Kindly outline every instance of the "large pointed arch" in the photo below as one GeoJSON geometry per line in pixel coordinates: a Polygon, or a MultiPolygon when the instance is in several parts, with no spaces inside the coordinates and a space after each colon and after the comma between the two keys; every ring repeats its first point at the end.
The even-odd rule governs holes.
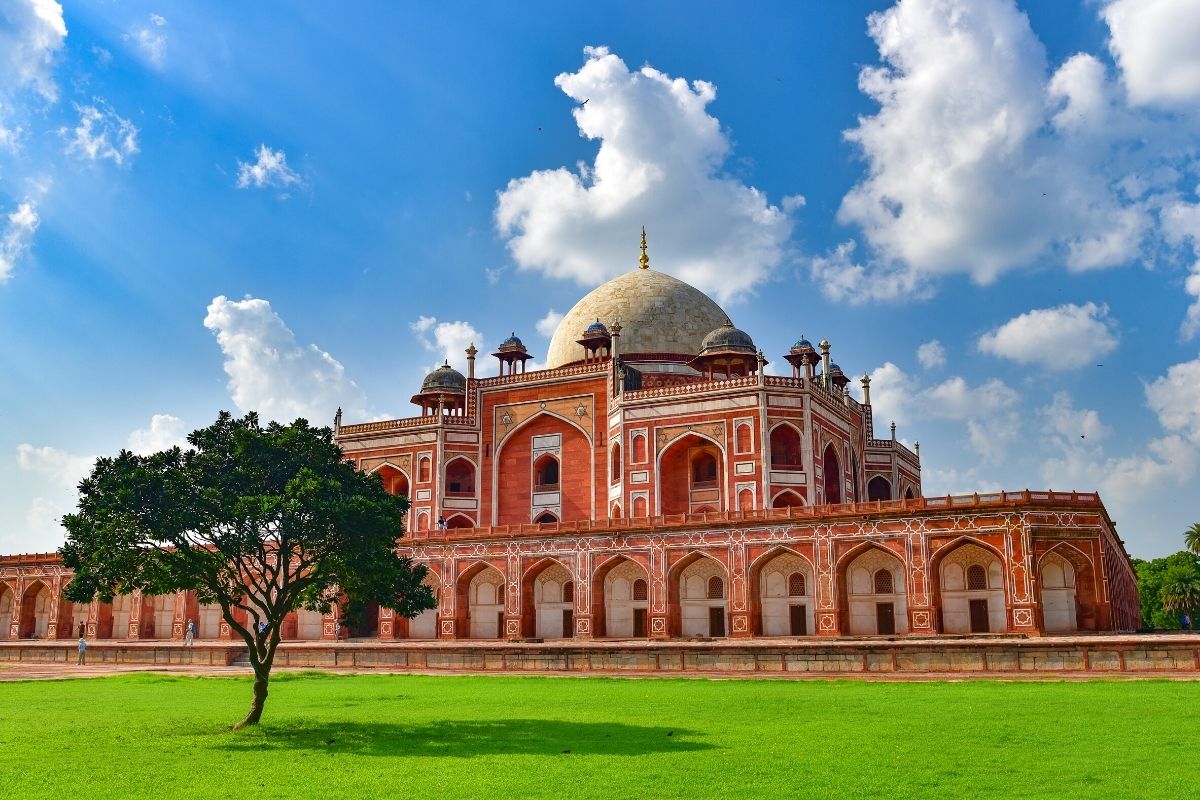
{"type": "Polygon", "coordinates": [[[705,505],[715,506],[720,510],[728,510],[729,504],[727,485],[728,479],[728,463],[727,452],[723,444],[715,438],[703,432],[692,430],[672,441],[655,455],[655,473],[658,478],[654,483],[655,501],[658,515],[688,513],[705,505]],[[713,455],[716,465],[715,496],[710,496],[711,490],[707,488],[697,488],[691,472],[695,455],[693,451],[713,455]],[[674,454],[683,447],[688,454],[682,465],[683,469],[667,457],[675,458],[674,454]]]}
{"type": "Polygon", "coordinates": [[[570,582],[573,597],[575,578],[574,572],[562,560],[548,555],[527,567],[521,578],[521,605],[522,635],[528,637],[555,638],[571,638],[574,634],[574,600],[564,601],[566,582],[570,582]],[[550,584],[557,585],[557,598],[548,596],[543,599],[542,594],[553,594],[549,589],[550,584]]]}
{"type": "Polygon", "coordinates": [[[592,450],[593,439],[590,433],[577,422],[549,410],[541,410],[515,425],[496,446],[491,462],[491,503],[492,525],[529,523],[534,492],[532,448],[524,437],[517,437],[518,432],[549,422],[565,424],[566,428],[555,431],[562,435],[562,445],[558,455],[560,478],[558,517],[564,521],[596,517],[595,483],[596,459],[592,450]],[[518,463],[514,466],[512,457],[505,467],[507,471],[502,480],[501,467],[505,455],[519,440],[521,449],[517,454],[518,463]],[[562,474],[572,470],[586,471],[587,481],[565,480],[562,474]],[[506,483],[505,491],[501,492],[501,483],[506,483]]]}
{"type": "Polygon", "coordinates": [[[725,636],[728,629],[728,609],[729,577],[728,570],[724,563],[710,553],[703,551],[693,551],[672,566],[667,575],[669,630],[673,636],[725,636]],[[724,585],[721,598],[709,598],[709,583],[712,577],[719,577],[724,585]],[[700,578],[698,582],[688,582],[693,577],[700,578]]]}
{"type": "Polygon", "coordinates": [[[822,473],[823,499],[825,504],[839,504],[844,502],[844,478],[841,460],[833,443],[829,442],[822,452],[822,473]]]}
{"type": "Polygon", "coordinates": [[[1009,589],[1005,554],[991,543],[964,534],[952,540],[933,553],[930,562],[930,581],[932,600],[939,621],[938,628],[943,633],[1001,633],[1009,630],[1008,605],[1009,589]],[[971,588],[967,582],[967,571],[971,565],[982,566],[985,571],[986,588],[971,588]],[[965,559],[961,557],[964,553],[973,554],[965,559]]]}
{"type": "Polygon", "coordinates": [[[817,571],[811,559],[796,549],[786,546],[776,546],[751,561],[748,574],[751,597],[752,627],[755,634],[773,636],[809,635],[815,632],[815,600],[817,571]],[[794,573],[801,575],[800,587],[803,591],[795,592],[789,591],[789,580],[794,573]],[[782,591],[773,591],[778,588],[776,576],[782,576],[782,591]]]}

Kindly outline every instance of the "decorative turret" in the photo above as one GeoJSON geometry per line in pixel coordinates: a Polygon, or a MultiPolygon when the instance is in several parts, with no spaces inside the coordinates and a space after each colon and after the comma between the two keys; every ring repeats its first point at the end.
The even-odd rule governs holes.
{"type": "Polygon", "coordinates": [[[422,407],[422,416],[429,414],[440,414],[446,411],[461,413],[465,410],[466,400],[466,377],[449,365],[447,361],[426,376],[418,393],[411,398],[411,402],[422,407]]]}
{"type": "Polygon", "coordinates": [[[585,348],[585,361],[607,357],[611,354],[612,335],[606,326],[598,319],[593,323],[591,323],[583,333],[582,337],[576,341],[585,348]]]}
{"type": "Polygon", "coordinates": [[[467,380],[473,380],[475,376],[475,360],[478,350],[472,342],[466,350],[468,371],[467,380]]]}
{"type": "Polygon", "coordinates": [[[492,354],[500,361],[500,375],[518,373],[516,366],[520,364],[519,373],[525,373],[525,362],[534,356],[529,354],[520,338],[513,332],[500,346],[497,352],[492,354]]]}
{"type": "MultiPolygon", "coordinates": [[[[695,369],[708,375],[709,380],[714,379],[714,374],[723,374],[726,379],[746,375],[755,374],[759,368],[758,351],[749,335],[734,326],[727,317],[722,326],[706,335],[702,341],[700,353],[688,364],[695,369]]],[[[761,363],[766,364],[765,357],[761,363]]]]}
{"type": "Polygon", "coordinates": [[[799,378],[803,372],[803,377],[812,378],[813,368],[819,359],[817,352],[811,343],[802,335],[800,339],[795,342],[784,357],[793,367],[792,377],[799,378]]]}

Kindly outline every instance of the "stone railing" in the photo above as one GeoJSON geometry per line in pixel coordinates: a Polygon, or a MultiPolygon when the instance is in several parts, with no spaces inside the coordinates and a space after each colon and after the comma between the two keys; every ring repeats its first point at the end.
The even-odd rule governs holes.
{"type": "Polygon", "coordinates": [[[748,376],[728,380],[700,381],[677,385],[635,390],[628,390],[623,393],[623,400],[630,401],[657,398],[683,396],[741,388],[759,386],[757,376],[748,376]]]}
{"type": "Polygon", "coordinates": [[[475,379],[474,384],[482,389],[519,383],[555,379],[565,377],[606,374],[610,368],[611,358],[607,358],[550,369],[537,370],[507,375],[475,379]]]}
{"type": "Polygon", "coordinates": [[[486,538],[522,538],[577,534],[622,535],[663,531],[669,529],[712,527],[718,525],[734,525],[784,523],[791,521],[828,521],[879,514],[900,514],[923,511],[1000,509],[1027,506],[1050,506],[1097,510],[1112,524],[1097,493],[1025,491],[942,496],[768,509],[720,511],[635,518],[571,521],[543,524],[523,524],[418,532],[411,534],[406,543],[467,540],[486,538]]]}

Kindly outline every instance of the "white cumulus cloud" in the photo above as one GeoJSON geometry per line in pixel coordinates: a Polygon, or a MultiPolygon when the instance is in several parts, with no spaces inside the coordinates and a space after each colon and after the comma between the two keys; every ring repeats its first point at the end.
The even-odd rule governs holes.
{"type": "Polygon", "coordinates": [[[539,334],[547,338],[551,338],[555,332],[563,317],[563,314],[551,308],[545,316],[538,320],[535,327],[539,334]]]}
{"type": "MultiPolygon", "coordinates": [[[[473,344],[482,353],[485,348],[483,336],[473,325],[464,321],[439,321],[434,316],[420,316],[417,321],[410,323],[410,328],[427,351],[438,354],[439,358],[461,372],[466,373],[466,349],[473,344]]],[[[429,366],[429,371],[441,364],[429,366]]]]}
{"type": "Polygon", "coordinates": [[[288,422],[302,416],[314,424],[327,425],[339,406],[352,416],[367,417],[363,392],[345,373],[344,366],[332,356],[315,345],[301,346],[290,329],[265,299],[248,297],[238,302],[219,295],[208,306],[204,326],[213,332],[225,357],[224,369],[228,376],[233,401],[242,412],[257,411],[262,418],[288,422]]]}
{"type": "MultiPolygon", "coordinates": [[[[540,171],[511,181],[499,195],[494,219],[518,267],[587,285],[597,284],[637,266],[637,234],[643,224],[648,227],[652,267],[675,275],[722,300],[745,293],[766,279],[783,258],[793,222],[784,208],[770,204],[764,194],[721,171],[732,148],[717,119],[706,111],[717,95],[713,83],[674,78],[648,65],[634,72],[606,47],[585,48],[586,61],[578,72],[559,74],[554,83],[577,104],[573,114],[581,135],[600,144],[594,163],[540,171]]],[[[801,204],[794,196],[787,206],[795,209],[801,204]]]]}
{"type": "Polygon", "coordinates": [[[60,449],[49,446],[37,447],[28,443],[22,443],[17,446],[17,462],[20,469],[37,474],[49,479],[53,483],[64,489],[72,489],[90,472],[95,460],[95,456],[79,456],[60,449]]]}
{"type": "MultiPolygon", "coordinates": [[[[1048,257],[1074,271],[1137,264],[1147,249],[1163,240],[1154,212],[1179,188],[1180,167],[1196,154],[1197,115],[1192,108],[1150,112],[1130,105],[1119,88],[1129,60],[1119,55],[1117,77],[1093,54],[1077,53],[1053,69],[1028,19],[1013,0],[905,0],[868,18],[868,30],[878,49],[881,64],[862,69],[858,86],[879,108],[845,133],[866,162],[865,176],[843,197],[838,221],[857,229],[859,236],[810,261],[813,278],[831,298],[853,302],[928,296],[941,276],[963,273],[982,285],[1048,257]]],[[[1156,54],[1156,71],[1187,75],[1197,48],[1174,47],[1177,35],[1162,33],[1169,46],[1156,54]]],[[[1143,9],[1139,1],[1106,5],[1104,15],[1111,26],[1127,8],[1143,9]]],[[[1121,54],[1143,46],[1125,43],[1114,26],[1112,47],[1121,54]]],[[[1161,0],[1181,13],[1197,0],[1161,0]]],[[[1145,26],[1161,32],[1158,8],[1145,26]]],[[[1179,27],[1190,31],[1197,15],[1179,27]]]]}
{"type": "Polygon", "coordinates": [[[256,160],[252,162],[243,162],[238,159],[238,173],[237,184],[238,188],[266,188],[271,187],[283,190],[304,184],[301,176],[288,166],[286,154],[282,149],[274,150],[264,144],[255,151],[256,160]]]}
{"type": "Polygon", "coordinates": [[[25,201],[7,215],[7,223],[0,234],[0,285],[11,277],[16,261],[30,248],[33,236],[39,223],[39,218],[32,202],[25,201]]]}
{"type": "Polygon", "coordinates": [[[1121,68],[1123,81],[1131,101],[1137,105],[1194,106],[1200,104],[1200,19],[1200,0],[1118,0],[1107,4],[1100,13],[1111,30],[1110,50],[1121,68]]]}
{"type": "Polygon", "coordinates": [[[75,105],[79,115],[79,124],[73,129],[61,129],[60,134],[67,138],[67,153],[91,161],[110,160],[119,166],[139,151],[137,139],[139,130],[131,121],[120,116],[103,99],[95,98],[92,105],[75,105]]]}
{"type": "Polygon", "coordinates": [[[1020,315],[980,337],[978,347],[980,351],[1023,364],[1037,365],[1053,370],[1075,369],[1089,364],[1111,352],[1118,344],[1115,321],[1109,316],[1108,307],[1089,302],[1083,305],[1068,304],[1046,309],[1036,309],[1020,315]]]}
{"type": "Polygon", "coordinates": [[[917,358],[922,367],[926,369],[935,369],[945,366],[946,362],[945,349],[938,340],[931,340],[920,345],[917,350],[917,358]]]}
{"type": "Polygon", "coordinates": [[[186,438],[188,432],[182,419],[168,414],[154,414],[148,427],[137,429],[129,434],[127,447],[133,452],[144,455],[169,449],[176,446],[183,448],[188,446],[186,438]]]}
{"type": "Polygon", "coordinates": [[[912,422],[931,421],[961,422],[970,449],[989,462],[999,462],[1018,433],[1018,394],[1004,382],[995,379],[973,386],[960,376],[953,376],[937,384],[925,385],[890,361],[870,373],[872,402],[876,436],[885,436],[888,425],[894,420],[899,427],[912,422]]]}

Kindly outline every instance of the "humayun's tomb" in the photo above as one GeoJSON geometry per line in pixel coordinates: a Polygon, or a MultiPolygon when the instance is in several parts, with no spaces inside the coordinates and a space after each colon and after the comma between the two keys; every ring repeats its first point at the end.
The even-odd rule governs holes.
{"type": "MultiPolygon", "coordinates": [[[[786,375],[766,375],[764,354],[710,297],[672,276],[650,269],[643,235],[640,266],[591,291],[564,316],[550,343],[545,369],[525,370],[531,355],[515,334],[497,348],[498,376],[476,377],[475,347],[468,349],[466,376],[446,364],[431,372],[413,397],[419,416],[349,425],[336,418],[336,440],[359,469],[378,474],[388,490],[412,499],[400,550],[427,566],[439,607],[410,620],[373,608],[368,624],[348,631],[359,639],[658,639],[708,637],[809,637],[1129,631],[1140,626],[1136,579],[1124,546],[1097,494],[1032,491],[929,497],[922,492],[920,455],[874,425],[868,377],[861,378],[863,402],[854,399],[826,341],[799,340],[782,354],[786,375]]],[[[182,639],[185,619],[196,619],[201,639],[230,639],[217,607],[200,606],[190,592],[169,596],[119,596],[110,603],[71,604],[59,594],[71,576],[54,554],[0,556],[0,639],[44,639],[182,639]]],[[[336,607],[329,615],[301,611],[289,617],[282,635],[289,639],[331,639],[342,630],[336,607]]]]}

